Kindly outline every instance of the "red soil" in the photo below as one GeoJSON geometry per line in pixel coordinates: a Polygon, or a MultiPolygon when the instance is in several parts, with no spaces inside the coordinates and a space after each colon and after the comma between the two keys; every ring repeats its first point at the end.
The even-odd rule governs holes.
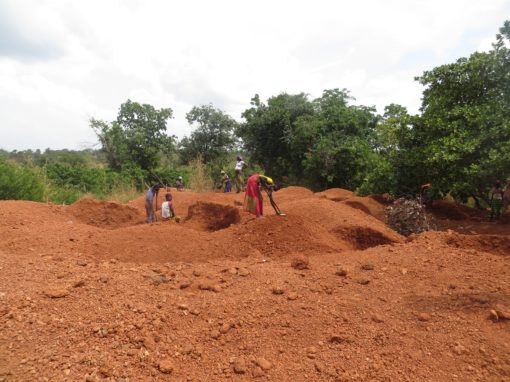
{"type": "Polygon", "coordinates": [[[267,381],[468,381],[510,380],[510,321],[504,317],[510,306],[509,284],[510,226],[492,224],[499,235],[477,234],[486,231],[489,224],[469,220],[440,220],[445,224],[474,235],[463,235],[452,231],[430,232],[405,239],[386,226],[381,219],[382,204],[371,198],[361,198],[339,189],[316,194],[302,188],[294,187],[275,192],[274,199],[287,216],[276,216],[265,199],[265,218],[257,219],[242,210],[242,194],[173,192],[176,213],[183,218],[182,223],[139,224],[145,219],[143,196],[124,205],[87,199],[68,207],[17,201],[0,201],[0,381],[247,381],[257,379],[267,381]]]}

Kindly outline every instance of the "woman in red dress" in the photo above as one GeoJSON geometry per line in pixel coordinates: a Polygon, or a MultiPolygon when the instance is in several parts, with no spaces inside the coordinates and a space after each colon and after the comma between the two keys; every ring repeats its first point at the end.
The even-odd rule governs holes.
{"type": "Polygon", "coordinates": [[[248,178],[245,192],[244,209],[249,212],[256,215],[258,217],[263,217],[263,200],[261,192],[261,188],[269,189],[273,184],[273,180],[266,176],[256,173],[248,178]]]}

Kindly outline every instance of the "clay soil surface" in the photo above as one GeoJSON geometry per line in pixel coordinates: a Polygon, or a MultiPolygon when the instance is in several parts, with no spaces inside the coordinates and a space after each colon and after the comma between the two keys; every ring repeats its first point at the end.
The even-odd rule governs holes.
{"type": "Polygon", "coordinates": [[[160,222],[150,225],[144,224],[144,196],[125,204],[85,199],[71,206],[15,201],[0,201],[0,381],[436,381],[510,381],[510,226],[504,218],[501,223],[489,223],[455,205],[439,205],[434,213],[440,230],[404,238],[384,224],[384,205],[376,198],[362,198],[342,189],[331,190],[318,194],[296,186],[274,193],[275,200],[287,216],[276,216],[267,203],[264,218],[256,219],[242,210],[243,194],[177,192],[171,189],[180,223],[160,222]]]}

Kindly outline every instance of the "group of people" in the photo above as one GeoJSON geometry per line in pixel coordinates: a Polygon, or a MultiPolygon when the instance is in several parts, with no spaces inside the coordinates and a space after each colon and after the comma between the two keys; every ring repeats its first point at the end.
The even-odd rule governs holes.
{"type": "MultiPolygon", "coordinates": [[[[247,166],[242,157],[241,156],[237,156],[236,164],[234,169],[235,173],[234,182],[234,186],[237,193],[243,192],[246,186],[244,178],[244,171],[247,166]]],[[[221,188],[223,192],[232,192],[232,183],[230,178],[228,174],[223,170],[220,172],[221,178],[221,184],[220,188],[221,188]]]]}
{"type": "MultiPolygon", "coordinates": [[[[248,178],[246,184],[244,180],[244,169],[247,167],[242,157],[238,156],[235,171],[235,180],[234,184],[237,192],[245,191],[245,197],[243,205],[245,210],[253,214],[258,218],[263,217],[263,200],[262,191],[266,192],[273,207],[278,215],[283,215],[272,199],[272,192],[278,190],[279,186],[275,184],[272,178],[258,173],[255,173],[248,178]]],[[[156,212],[158,209],[158,195],[163,186],[159,184],[155,184],[147,190],[145,200],[145,206],[148,224],[158,221],[156,212]]],[[[176,216],[173,204],[173,198],[170,193],[166,193],[164,201],[161,206],[161,217],[163,221],[172,221],[179,222],[180,218],[176,216]]],[[[223,171],[221,171],[222,179],[222,187],[224,192],[231,192],[232,187],[229,176],[223,171]]],[[[176,182],[176,189],[183,192],[184,186],[183,179],[179,176],[176,182]]]]}
{"type": "MultiPolygon", "coordinates": [[[[151,224],[157,221],[157,214],[156,216],[159,190],[163,187],[159,184],[154,184],[156,185],[151,186],[146,193],[145,202],[145,207],[147,219],[147,223],[151,224]]],[[[179,224],[180,219],[175,213],[173,202],[173,198],[170,193],[166,193],[164,200],[161,206],[161,217],[163,221],[173,221],[179,224]]]]}
{"type": "MultiPolygon", "coordinates": [[[[498,178],[494,183],[489,194],[490,210],[490,220],[498,220],[501,216],[507,209],[510,204],[510,178],[504,188],[502,182],[498,178]]],[[[431,186],[430,182],[421,186],[420,191],[420,202],[426,207],[431,207],[432,203],[432,199],[429,193],[431,186]]]]}

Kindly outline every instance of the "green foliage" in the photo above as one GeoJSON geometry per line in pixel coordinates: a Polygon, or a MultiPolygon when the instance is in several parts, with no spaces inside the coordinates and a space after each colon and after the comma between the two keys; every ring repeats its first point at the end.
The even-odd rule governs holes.
{"type": "Polygon", "coordinates": [[[91,118],[90,125],[96,134],[106,155],[109,166],[113,169],[120,170],[127,166],[135,165],[146,171],[151,171],[158,165],[161,153],[170,154],[174,148],[175,137],[166,135],[166,121],[172,117],[172,109],[168,108],[158,110],[147,104],[140,104],[129,100],[121,105],[116,121],[109,123],[91,118]]]}
{"type": "Polygon", "coordinates": [[[361,184],[371,163],[372,145],[377,117],[373,108],[349,105],[350,97],[346,90],[333,89],[325,90],[321,98],[310,101],[305,94],[292,95],[284,94],[269,99],[267,106],[261,103],[257,95],[252,100],[252,107],[243,113],[247,122],[239,127],[238,133],[255,161],[261,164],[265,171],[275,177],[289,176],[313,188],[340,187],[355,188],[361,184]]]}
{"type": "Polygon", "coordinates": [[[199,107],[195,106],[186,116],[189,124],[196,126],[190,137],[186,137],[181,140],[179,145],[183,163],[188,163],[200,155],[206,163],[213,161],[225,156],[234,149],[236,141],[233,132],[237,124],[234,119],[220,110],[215,108],[211,105],[204,105],[199,107]]]}
{"type": "Polygon", "coordinates": [[[427,177],[435,182],[435,187],[444,193],[450,192],[454,197],[466,199],[469,195],[483,197],[486,193],[486,188],[497,178],[504,177],[510,173],[510,75],[510,50],[504,45],[510,41],[509,35],[510,25],[506,22],[498,35],[494,49],[485,53],[474,53],[468,58],[462,58],[451,64],[440,66],[424,73],[418,80],[424,87],[421,122],[413,127],[413,133],[416,140],[420,142],[419,149],[427,177]]]}
{"type": "Polygon", "coordinates": [[[37,169],[27,166],[21,166],[17,164],[0,157],[0,200],[21,200],[42,201],[44,200],[45,188],[44,183],[40,174],[37,169]]]}
{"type": "Polygon", "coordinates": [[[251,155],[253,161],[260,164],[268,174],[278,177],[289,175],[289,170],[293,165],[292,150],[289,136],[295,127],[296,120],[300,117],[314,114],[313,106],[304,93],[293,95],[284,93],[275,97],[271,97],[266,105],[261,102],[257,94],[251,101],[252,107],[244,111],[243,116],[247,121],[238,127],[237,134],[243,141],[244,147],[251,155]]]}

